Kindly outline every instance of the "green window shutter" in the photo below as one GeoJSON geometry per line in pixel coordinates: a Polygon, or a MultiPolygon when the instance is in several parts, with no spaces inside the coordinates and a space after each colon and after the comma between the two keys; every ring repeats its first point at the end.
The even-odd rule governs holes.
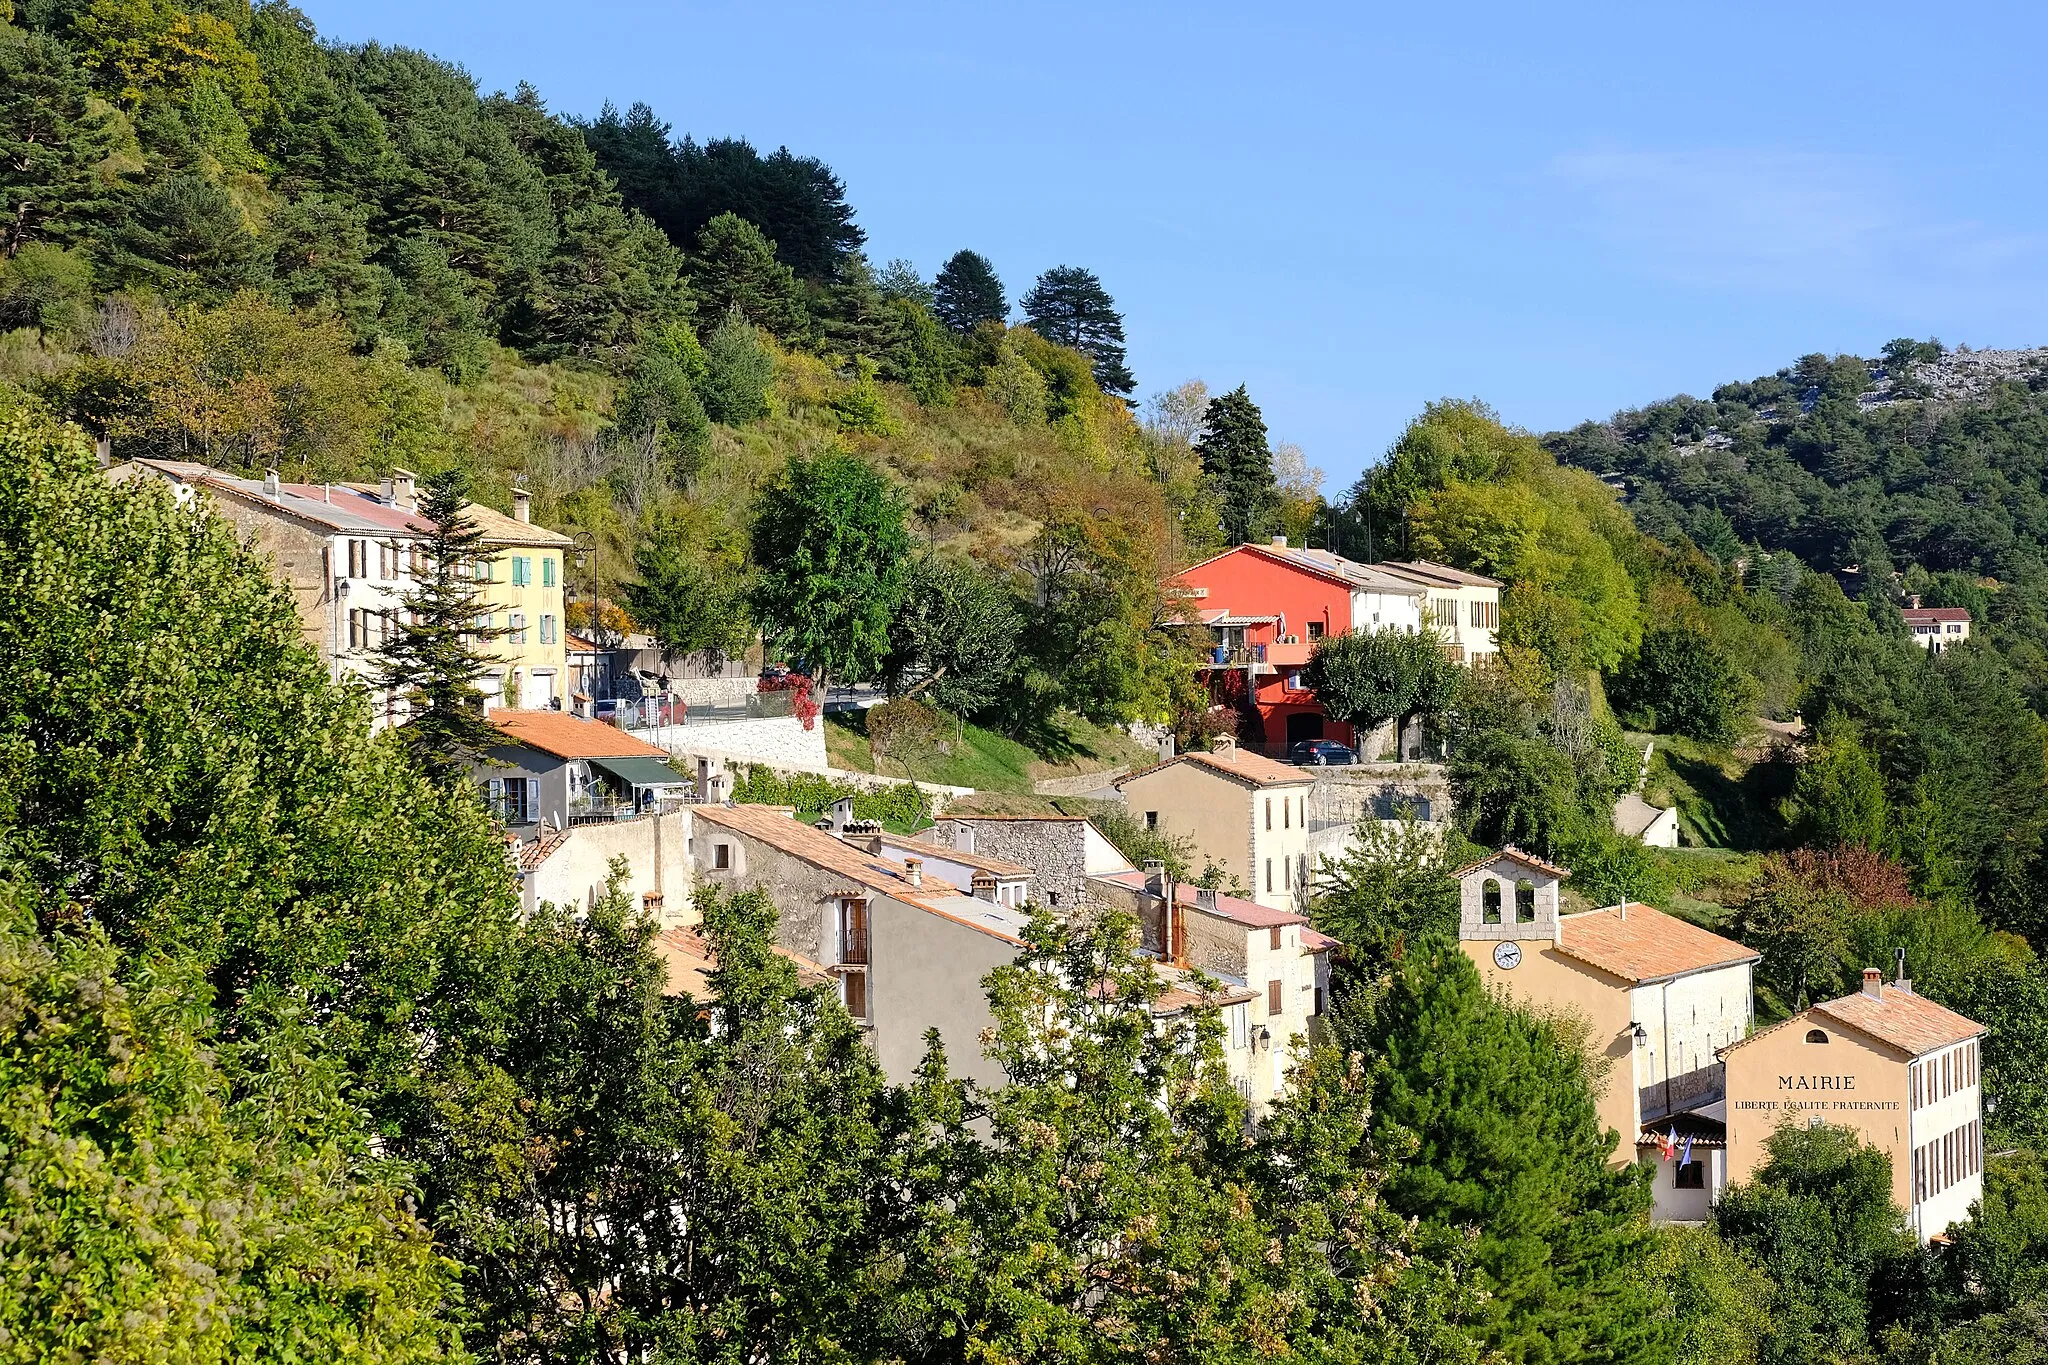
{"type": "Polygon", "coordinates": [[[543,586],[552,587],[556,585],[556,562],[552,556],[544,556],[541,561],[543,586]]]}

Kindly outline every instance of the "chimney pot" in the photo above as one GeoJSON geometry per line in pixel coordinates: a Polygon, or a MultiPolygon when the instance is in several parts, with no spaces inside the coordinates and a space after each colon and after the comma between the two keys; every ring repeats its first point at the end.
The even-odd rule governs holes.
{"type": "Polygon", "coordinates": [[[416,476],[412,471],[394,466],[386,482],[385,500],[388,504],[406,511],[416,511],[416,476]]]}
{"type": "Polygon", "coordinates": [[[1883,999],[1883,984],[1881,970],[1873,967],[1863,969],[1863,993],[1874,999],[1883,999]]]}
{"type": "Polygon", "coordinates": [[[1217,909],[1217,890],[1205,887],[1196,889],[1196,903],[1199,908],[1212,912],[1217,909]]]}
{"type": "Polygon", "coordinates": [[[530,523],[532,494],[524,488],[514,488],[512,495],[514,519],[522,523],[530,523]]]}
{"type": "Polygon", "coordinates": [[[904,874],[906,879],[912,887],[922,887],[922,858],[910,857],[904,860],[904,874]]]}
{"type": "Polygon", "coordinates": [[[281,499],[281,485],[279,471],[273,468],[266,471],[263,486],[264,495],[273,499],[281,499]]]}
{"type": "Polygon", "coordinates": [[[1277,535],[1272,537],[1271,544],[1273,548],[1284,549],[1288,547],[1288,538],[1284,535],[1277,535]]]}

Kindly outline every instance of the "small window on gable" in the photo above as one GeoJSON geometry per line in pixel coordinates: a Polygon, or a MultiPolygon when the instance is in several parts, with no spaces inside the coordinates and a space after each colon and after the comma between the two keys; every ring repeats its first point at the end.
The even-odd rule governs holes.
{"type": "Polygon", "coordinates": [[[714,869],[727,870],[731,865],[731,846],[723,841],[714,845],[714,869]]]}
{"type": "Polygon", "coordinates": [[[1158,811],[1145,811],[1145,824],[1147,829],[1157,829],[1159,824],[1158,811]]]}
{"type": "Polygon", "coordinates": [[[1502,923],[1502,893],[1500,881],[1489,877],[1482,887],[1482,920],[1484,924],[1495,925],[1502,923]]]}
{"type": "Polygon", "coordinates": [[[1810,1029],[1805,1036],[1805,1041],[1810,1044],[1828,1044],[1830,1040],[1828,1035],[1825,1031],[1818,1029],[1810,1029]]]}
{"type": "Polygon", "coordinates": [[[1529,879],[1521,879],[1516,883],[1515,896],[1516,924],[1534,923],[1536,917],[1535,904],[1535,886],[1529,879]]]}

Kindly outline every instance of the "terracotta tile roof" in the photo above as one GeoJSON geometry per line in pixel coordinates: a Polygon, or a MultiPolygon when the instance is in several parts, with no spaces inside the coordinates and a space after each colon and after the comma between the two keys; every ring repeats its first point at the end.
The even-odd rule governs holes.
{"type": "Polygon", "coordinates": [[[1502,581],[1432,561],[1385,561],[1375,566],[1383,572],[1446,585],[1501,588],[1505,586],[1502,581]]]}
{"type": "MultiPolygon", "coordinates": [[[[515,518],[485,505],[473,502],[465,504],[465,516],[483,533],[486,544],[497,546],[510,545],[556,547],[566,547],[574,544],[570,537],[560,532],[515,518]]],[[[335,484],[336,491],[344,489],[376,506],[391,507],[382,501],[382,485],[366,483],[335,484]]],[[[422,519],[415,519],[411,523],[422,530],[428,524],[422,519]]],[[[411,517],[401,509],[391,508],[400,517],[411,517]]]]}
{"type": "Polygon", "coordinates": [[[522,872],[530,872],[537,868],[565,843],[571,833],[569,829],[546,831],[540,838],[519,844],[516,854],[518,865],[522,872]]]}
{"type": "Polygon", "coordinates": [[[1325,951],[1341,946],[1341,941],[1312,928],[1304,927],[1301,932],[1301,940],[1304,950],[1310,952],[1325,951]]]}
{"type": "Polygon", "coordinates": [[[844,878],[853,885],[914,906],[1000,938],[1016,942],[1029,917],[1026,911],[964,896],[945,882],[927,879],[914,887],[902,866],[880,856],[868,854],[837,837],[790,816],[788,808],[753,805],[705,805],[692,807],[696,820],[760,840],[778,850],[844,878]]]}
{"type": "Polygon", "coordinates": [[[1230,753],[1191,751],[1128,774],[1114,784],[1119,789],[1136,780],[1180,763],[1194,763],[1256,789],[1284,785],[1305,785],[1314,782],[1315,778],[1301,769],[1240,749],[1230,753]]]}
{"type": "Polygon", "coordinates": [[[1519,849],[1512,845],[1507,845],[1496,852],[1488,854],[1457,869],[1450,874],[1454,881],[1501,858],[1506,858],[1518,861],[1528,867],[1548,874],[1562,880],[1571,876],[1570,869],[1547,861],[1519,849]]]}
{"type": "Polygon", "coordinates": [[[975,852],[966,852],[942,845],[884,833],[879,835],[851,836],[850,841],[857,844],[862,838],[879,838],[884,846],[920,858],[940,858],[990,873],[1004,880],[1021,880],[1034,875],[1033,868],[975,852]]]}
{"type": "MultiPolygon", "coordinates": [[[[699,1001],[708,1001],[716,997],[709,984],[709,976],[717,967],[716,958],[700,926],[668,928],[655,935],[648,946],[668,969],[664,993],[671,997],[686,994],[699,1001]]],[[[825,968],[801,955],[777,945],[774,952],[795,964],[800,985],[810,987],[828,984],[832,978],[825,968]]]]}
{"type": "Polygon", "coordinates": [[[1632,903],[1622,906],[1562,917],[1560,952],[1624,979],[1638,983],[1661,980],[1702,970],[1758,961],[1761,956],[1744,945],[1644,905],[1632,903]]]}
{"type": "Polygon", "coordinates": [[[1961,608],[1902,608],[1902,615],[1907,624],[1927,624],[1945,622],[1967,622],[1971,619],[1968,610],[1961,608]]]}
{"type": "MultiPolygon", "coordinates": [[[[1252,901],[1219,893],[1215,896],[1213,909],[1201,906],[1198,897],[1201,888],[1178,880],[1175,884],[1175,903],[1255,928],[1269,928],[1293,924],[1308,925],[1307,917],[1300,914],[1271,908],[1252,901]]],[[[1146,886],[1145,872],[1134,870],[1094,875],[1089,880],[1106,882],[1129,889],[1143,891],[1146,886]]]]}
{"type": "Polygon", "coordinates": [[[646,757],[666,760],[672,756],[667,750],[635,738],[614,726],[556,711],[501,709],[492,711],[489,718],[496,727],[514,741],[563,758],[607,758],[646,757]]]}
{"type": "Polygon", "coordinates": [[[1923,996],[1888,984],[1877,999],[1861,991],[1812,1006],[1808,1012],[1873,1037],[1916,1057],[1975,1037],[1985,1031],[1977,1023],[1923,996]]]}

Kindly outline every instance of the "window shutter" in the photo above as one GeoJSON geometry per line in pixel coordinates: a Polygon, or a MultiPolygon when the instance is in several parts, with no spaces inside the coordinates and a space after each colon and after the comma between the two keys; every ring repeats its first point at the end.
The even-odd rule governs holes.
{"type": "Polygon", "coordinates": [[[541,561],[542,565],[543,585],[551,587],[556,585],[556,562],[552,556],[544,556],[541,561]]]}
{"type": "Polygon", "coordinates": [[[1268,1016],[1278,1016],[1282,1011],[1282,1003],[1283,985],[1280,980],[1270,980],[1268,986],[1268,1016]]]}

